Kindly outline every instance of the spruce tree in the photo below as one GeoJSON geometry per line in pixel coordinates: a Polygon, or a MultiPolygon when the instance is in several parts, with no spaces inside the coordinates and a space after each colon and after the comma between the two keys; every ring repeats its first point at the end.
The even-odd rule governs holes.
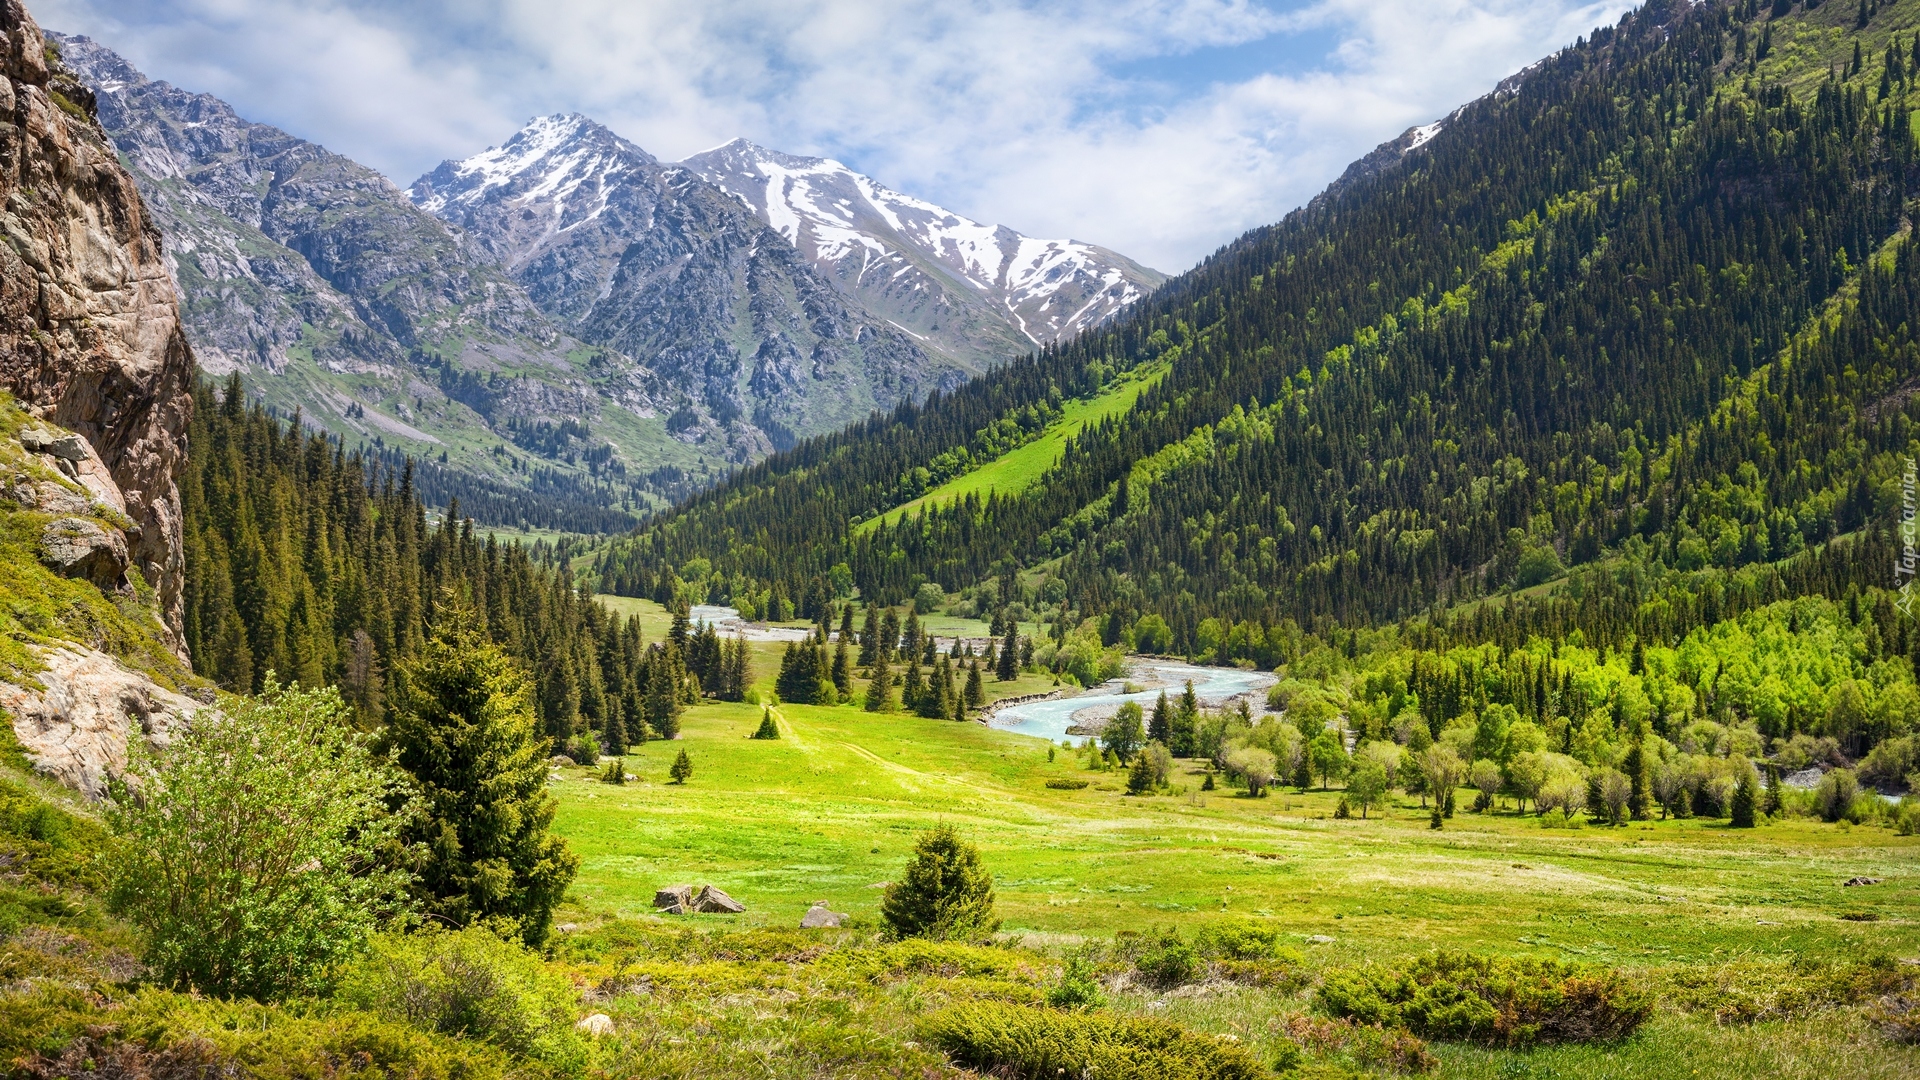
{"type": "Polygon", "coordinates": [[[1020,666],[1019,660],[1020,642],[1016,623],[1010,623],[1008,630],[998,658],[997,679],[1004,682],[1012,681],[1018,677],[1020,666]]]}
{"type": "Polygon", "coordinates": [[[1766,766],[1767,774],[1763,811],[1766,816],[1773,817],[1779,815],[1783,808],[1782,795],[1780,789],[1781,780],[1779,766],[1769,761],[1766,766]]]}
{"type": "Polygon", "coordinates": [[[927,687],[917,663],[909,663],[906,667],[902,687],[901,701],[904,708],[919,715],[928,715],[923,712],[927,696],[927,687]]]}
{"type": "Polygon", "coordinates": [[[884,713],[893,711],[893,681],[890,667],[884,651],[876,653],[867,690],[865,706],[866,711],[884,713]]]}
{"type": "Polygon", "coordinates": [[[863,667],[870,667],[875,662],[881,633],[878,608],[870,601],[867,606],[863,631],[860,637],[859,665],[863,667]]]}
{"type": "Polygon", "coordinates": [[[1127,789],[1129,794],[1137,796],[1144,794],[1153,788],[1153,770],[1147,754],[1138,754],[1128,776],[1127,789]]]}
{"type": "Polygon", "coordinates": [[[883,899],[882,916],[892,937],[966,941],[984,938],[996,931],[1001,923],[994,915],[994,885],[974,846],[959,839],[952,826],[943,824],[924,834],[916,842],[915,853],[898,881],[888,886],[883,899]]]}
{"type": "Polygon", "coordinates": [[[1191,680],[1187,680],[1177,706],[1170,720],[1169,749],[1176,757],[1191,757],[1195,751],[1195,741],[1199,718],[1198,699],[1191,680]]]}
{"type": "Polygon", "coordinates": [[[550,829],[557,805],[547,789],[547,742],[536,729],[531,682],[515,662],[469,627],[472,620],[451,612],[417,658],[403,665],[402,691],[381,742],[384,753],[413,776],[428,813],[406,833],[425,852],[415,888],[425,911],[458,926],[496,916],[515,923],[524,942],[536,946],[547,937],[552,913],[577,870],[578,859],[550,829]]]}
{"type": "Polygon", "coordinates": [[[917,614],[910,606],[902,631],[901,651],[903,659],[911,660],[920,656],[920,641],[922,630],[917,614]]]}
{"type": "Polygon", "coordinates": [[[780,738],[777,724],[772,716],[770,708],[763,707],[763,714],[759,726],[750,738],[757,740],[776,740],[780,738]]]}
{"type": "Polygon", "coordinates": [[[1163,689],[1159,694],[1150,717],[1147,728],[1148,738],[1153,741],[1158,741],[1171,747],[1173,743],[1172,730],[1172,708],[1163,689]]]}
{"type": "Polygon", "coordinates": [[[1631,785],[1628,807],[1634,820],[1646,820],[1650,817],[1652,808],[1651,756],[1646,753],[1644,732],[1640,734],[1630,745],[1623,765],[1631,785]]]}
{"type": "Polygon", "coordinates": [[[852,690],[852,670],[846,643],[843,638],[836,645],[831,670],[831,679],[842,701],[850,699],[852,690]]]}
{"type": "Polygon", "coordinates": [[[678,737],[680,715],[682,707],[678,688],[675,684],[675,666],[672,662],[671,651],[654,647],[648,664],[644,712],[646,721],[662,739],[672,740],[678,737]]]}
{"type": "Polygon", "coordinates": [[[1757,793],[1752,767],[1742,760],[1739,764],[1739,776],[1731,799],[1730,814],[1731,826],[1739,828],[1755,828],[1756,797],[1757,793]]]}
{"type": "Polygon", "coordinates": [[[684,785],[691,777],[693,773],[693,766],[687,751],[683,748],[678,753],[669,770],[670,779],[673,783],[684,785]]]}
{"type": "Polygon", "coordinates": [[[976,659],[969,664],[964,693],[965,705],[968,710],[978,710],[984,707],[986,701],[980,660],[976,659]]]}
{"type": "Polygon", "coordinates": [[[625,733],[625,725],[615,702],[603,719],[601,730],[601,740],[606,754],[616,757],[623,755],[627,752],[625,733]]]}
{"type": "Polygon", "coordinates": [[[900,641],[900,625],[897,612],[889,607],[882,615],[878,654],[892,660],[898,650],[900,641]]]}

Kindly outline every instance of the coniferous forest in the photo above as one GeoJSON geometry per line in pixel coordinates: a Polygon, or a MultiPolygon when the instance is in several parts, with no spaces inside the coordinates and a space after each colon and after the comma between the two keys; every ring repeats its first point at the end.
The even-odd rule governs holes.
{"type": "Polygon", "coordinates": [[[537,710],[545,733],[560,747],[591,731],[616,748],[668,731],[680,700],[699,693],[687,674],[688,633],[648,644],[634,619],[621,620],[580,590],[552,548],[535,549],[478,535],[456,500],[431,523],[409,459],[393,468],[249,404],[237,376],[218,390],[203,382],[196,393],[190,468],[182,484],[187,564],[186,639],[196,672],[237,693],[258,693],[272,672],[282,683],[340,687],[364,724],[384,720],[397,670],[419,653],[443,618],[479,626],[490,641],[534,674],[537,710]],[[661,679],[660,702],[648,712],[648,683],[661,679]]]}

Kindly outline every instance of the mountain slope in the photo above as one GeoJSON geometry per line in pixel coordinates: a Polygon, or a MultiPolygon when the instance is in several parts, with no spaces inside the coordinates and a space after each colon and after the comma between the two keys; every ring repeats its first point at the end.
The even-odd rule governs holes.
{"type": "MultiPolygon", "coordinates": [[[[444,163],[408,188],[414,203],[460,228],[505,268],[547,314],[585,340],[619,349],[692,397],[693,408],[674,417],[675,430],[722,429],[739,446],[750,432],[783,447],[963,378],[957,366],[926,354],[905,334],[857,309],[807,264],[789,242],[732,200],[685,169],[663,166],[644,151],[583,116],[538,118],[504,144],[462,161],[444,163]]],[[[735,461],[764,454],[764,446],[745,444],[735,461]]]]}
{"type": "Polygon", "coordinates": [[[666,419],[688,400],[682,390],[613,349],[586,343],[549,318],[481,247],[415,207],[386,179],[353,161],[266,125],[250,123],[217,98],[152,81],[96,41],[51,34],[80,78],[96,89],[103,124],[136,177],[167,239],[166,256],[184,295],[186,327],[210,372],[244,371],[252,390],[283,410],[301,409],[306,422],[345,439],[448,461],[441,488],[507,515],[495,521],[579,528],[624,528],[628,519],[613,507],[685,492],[690,480],[765,449],[764,438],[740,447],[672,437],[666,419]]]}
{"type": "Polygon", "coordinates": [[[1748,6],[1660,2],[1548,59],[1423,137],[1407,137],[1285,221],[1240,239],[1106,329],[989,376],[936,403],[798,448],[689,503],[604,564],[608,580],[630,590],[719,594],[744,578],[800,595],[842,561],[865,596],[898,601],[927,580],[1004,603],[1009,586],[1064,628],[1101,614],[1111,636],[1152,615],[1171,626],[1173,647],[1196,654],[1221,625],[1356,625],[1411,617],[1591,563],[1570,609],[1541,608],[1561,626],[1679,632],[1744,590],[1839,589],[1882,573],[1884,511],[1906,433],[1904,384],[1920,367],[1903,325],[1910,270],[1901,216],[1914,148],[1906,110],[1914,32],[1908,12],[1885,8],[1862,30],[1835,4],[1773,18],[1748,6]],[[914,498],[916,477],[1053,394],[1092,396],[1119,371],[1158,361],[1172,368],[1127,414],[1082,432],[1040,482],[1017,494],[995,492],[876,529],[851,527],[914,498]],[[701,555],[715,578],[681,583],[674,570],[701,555]]]}
{"type": "Polygon", "coordinates": [[[926,348],[952,358],[974,372],[986,370],[1037,345],[1059,342],[1106,321],[1159,286],[1165,276],[1097,246],[1072,241],[1031,239],[1003,226],[983,225],[926,202],[890,190],[832,160],[792,156],[738,139],[680,163],[752,208],[865,307],[912,334],[926,348]]]}

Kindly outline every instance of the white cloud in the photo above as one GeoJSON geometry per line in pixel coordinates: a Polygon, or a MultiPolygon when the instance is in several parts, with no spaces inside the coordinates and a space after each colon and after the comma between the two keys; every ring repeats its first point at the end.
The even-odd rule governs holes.
{"type": "Polygon", "coordinates": [[[439,160],[501,141],[531,114],[572,109],[592,115],[664,158],[678,158],[739,135],[790,152],[831,154],[901,190],[1025,232],[1099,242],[1163,269],[1180,270],[1245,229],[1280,218],[1372,146],[1487,91],[1498,79],[1626,10],[1624,0],[1314,0],[1279,11],[1248,0],[920,0],[710,0],[699,4],[602,0],[39,0],[35,12],[48,25],[92,34],[155,76],[226,97],[243,112],[368,162],[404,184],[439,160]],[[1272,66],[1247,65],[1248,50],[1272,51],[1272,66]],[[1230,55],[1235,66],[1216,76],[1208,65],[1230,55]]]}

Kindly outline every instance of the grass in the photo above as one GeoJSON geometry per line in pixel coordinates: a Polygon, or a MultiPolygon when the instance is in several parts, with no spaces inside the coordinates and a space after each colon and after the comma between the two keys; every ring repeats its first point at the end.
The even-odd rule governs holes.
{"type": "MultiPolygon", "coordinates": [[[[1220,917],[1248,917],[1280,930],[1313,969],[1406,958],[1437,946],[1575,960],[1621,968],[1660,987],[1755,967],[1769,971],[1881,954],[1920,958],[1920,842],[1877,827],[1843,828],[1792,818],[1747,831],[1700,819],[1549,830],[1519,812],[1460,813],[1436,833],[1418,800],[1399,795],[1367,820],[1333,818],[1340,791],[1281,791],[1257,801],[1224,789],[1201,796],[1199,768],[1182,762],[1170,793],[1129,798],[1122,771],[1090,771],[1079,755],[984,726],[798,705],[779,706],[780,741],[749,741],[760,707],[721,704],[688,709],[680,741],[640,746],[625,759],[640,781],[619,789],[596,782],[588,769],[564,769],[553,784],[561,804],[557,826],[584,860],[572,894],[581,918],[629,917],[652,924],[651,896],[663,884],[713,882],[747,905],[745,915],[699,917],[710,930],[792,927],[816,899],[852,915],[854,928],[877,926],[882,884],[896,878],[920,830],[947,821],[978,845],[996,880],[1004,937],[1055,956],[1076,944],[1172,926],[1189,933],[1220,917]],[[684,748],[696,766],[687,785],[666,782],[667,765],[684,748]],[[1060,777],[1092,780],[1081,790],[1048,789],[1060,777]],[[1884,879],[1864,889],[1840,884],[1855,875],[1884,879]]],[[[1893,1076],[1920,1074],[1920,1051],[1883,1042],[1856,1007],[1749,1025],[1717,1023],[1696,1000],[1684,1008],[1669,994],[1652,1024],[1623,1044],[1512,1051],[1436,1043],[1440,1077],[1893,1076]]],[[[1215,985],[1200,993],[1115,992],[1110,1010],[1168,1018],[1273,1049],[1310,1004],[1310,992],[1215,985]]]]}
{"type": "Polygon", "coordinates": [[[928,493],[854,527],[855,535],[876,528],[881,521],[892,523],[922,507],[943,505],[970,495],[984,496],[991,490],[1006,495],[1017,494],[1033,484],[1062,457],[1067,443],[1089,424],[1129,411],[1140,395],[1164,376],[1167,366],[1151,365],[1123,375],[1115,384],[1094,397],[1065,402],[1061,416],[1040,437],[943,484],[928,493]]]}
{"type": "MultiPolygon", "coordinates": [[[[0,594],[7,602],[0,610],[0,679],[33,686],[35,672],[44,668],[35,649],[74,644],[102,651],[171,689],[197,682],[166,646],[151,590],[144,581],[136,581],[134,594],[107,596],[89,582],[61,577],[41,562],[42,538],[48,526],[65,515],[22,509],[9,498],[0,502],[0,594]]],[[[11,492],[17,485],[50,484],[89,498],[85,490],[24,449],[17,439],[26,427],[55,428],[28,415],[10,396],[0,391],[0,491],[11,492]]],[[[122,513],[95,501],[89,510],[77,515],[107,529],[131,525],[122,513]]]]}

